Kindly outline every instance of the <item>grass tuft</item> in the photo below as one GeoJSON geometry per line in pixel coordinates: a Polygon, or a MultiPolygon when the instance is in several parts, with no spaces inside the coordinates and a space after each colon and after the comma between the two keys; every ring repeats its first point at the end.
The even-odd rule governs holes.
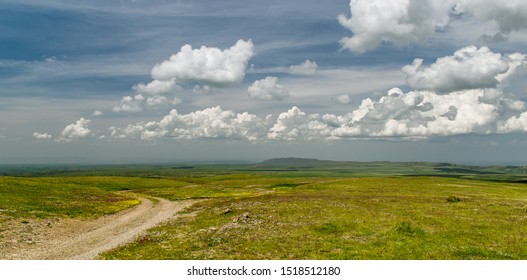
{"type": "Polygon", "coordinates": [[[445,200],[448,202],[455,203],[464,201],[463,200],[463,199],[459,197],[455,196],[450,196],[445,200]]]}
{"type": "Polygon", "coordinates": [[[395,231],[400,234],[406,236],[414,237],[419,236],[423,236],[426,232],[422,229],[414,226],[409,222],[400,222],[395,228],[395,231]]]}

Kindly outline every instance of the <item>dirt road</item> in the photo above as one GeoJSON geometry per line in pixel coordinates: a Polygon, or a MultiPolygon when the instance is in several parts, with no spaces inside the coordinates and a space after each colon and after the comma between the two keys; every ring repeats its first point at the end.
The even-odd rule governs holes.
{"type": "Polygon", "coordinates": [[[174,218],[177,213],[183,209],[195,203],[195,201],[170,201],[156,197],[157,202],[155,203],[148,199],[141,198],[141,204],[133,208],[111,215],[107,216],[91,221],[65,221],[46,234],[48,238],[44,239],[40,242],[33,244],[29,248],[12,252],[2,259],[35,259],[39,260],[50,259],[92,259],[96,258],[98,254],[132,241],[146,230],[160,223],[174,218]]]}

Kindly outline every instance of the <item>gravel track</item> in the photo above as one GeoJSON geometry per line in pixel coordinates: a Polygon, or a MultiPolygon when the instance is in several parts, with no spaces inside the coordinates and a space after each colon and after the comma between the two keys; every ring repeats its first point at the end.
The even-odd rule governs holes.
{"type": "Polygon", "coordinates": [[[132,241],[142,234],[144,231],[158,224],[177,217],[177,213],[183,209],[193,204],[198,201],[171,201],[160,198],[154,198],[158,201],[153,203],[150,199],[140,198],[141,204],[130,209],[111,215],[105,216],[96,220],[90,221],[75,221],[65,222],[53,230],[52,237],[35,244],[26,250],[22,250],[9,255],[4,259],[67,260],[83,260],[94,259],[101,253],[132,241]]]}

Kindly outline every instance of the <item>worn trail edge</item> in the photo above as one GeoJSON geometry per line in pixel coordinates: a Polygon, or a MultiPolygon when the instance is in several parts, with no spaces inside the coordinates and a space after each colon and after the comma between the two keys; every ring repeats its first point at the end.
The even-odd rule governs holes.
{"type": "Polygon", "coordinates": [[[48,240],[25,252],[21,252],[17,254],[16,259],[36,259],[40,260],[49,259],[66,259],[70,260],[79,259],[94,259],[101,253],[132,241],[146,230],[162,222],[175,218],[176,214],[183,209],[195,203],[197,201],[171,201],[160,198],[155,199],[159,202],[155,203],[148,199],[140,198],[141,204],[133,208],[111,215],[100,218],[96,220],[87,222],[71,230],[65,230],[64,234],[55,238],[48,240]]]}

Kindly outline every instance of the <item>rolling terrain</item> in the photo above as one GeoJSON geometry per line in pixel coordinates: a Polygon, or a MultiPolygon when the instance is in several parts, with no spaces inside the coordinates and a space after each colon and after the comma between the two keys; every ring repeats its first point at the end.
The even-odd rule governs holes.
{"type": "Polygon", "coordinates": [[[141,198],[157,198],[185,203],[188,207],[160,224],[138,234],[128,243],[93,256],[102,259],[527,259],[527,168],[512,166],[487,166],[483,167],[442,163],[340,162],[293,158],[281,158],[254,164],[177,164],[98,166],[2,166],[0,181],[0,253],[19,248],[30,251],[46,241],[46,231],[70,219],[87,223],[138,205],[141,198]]]}

